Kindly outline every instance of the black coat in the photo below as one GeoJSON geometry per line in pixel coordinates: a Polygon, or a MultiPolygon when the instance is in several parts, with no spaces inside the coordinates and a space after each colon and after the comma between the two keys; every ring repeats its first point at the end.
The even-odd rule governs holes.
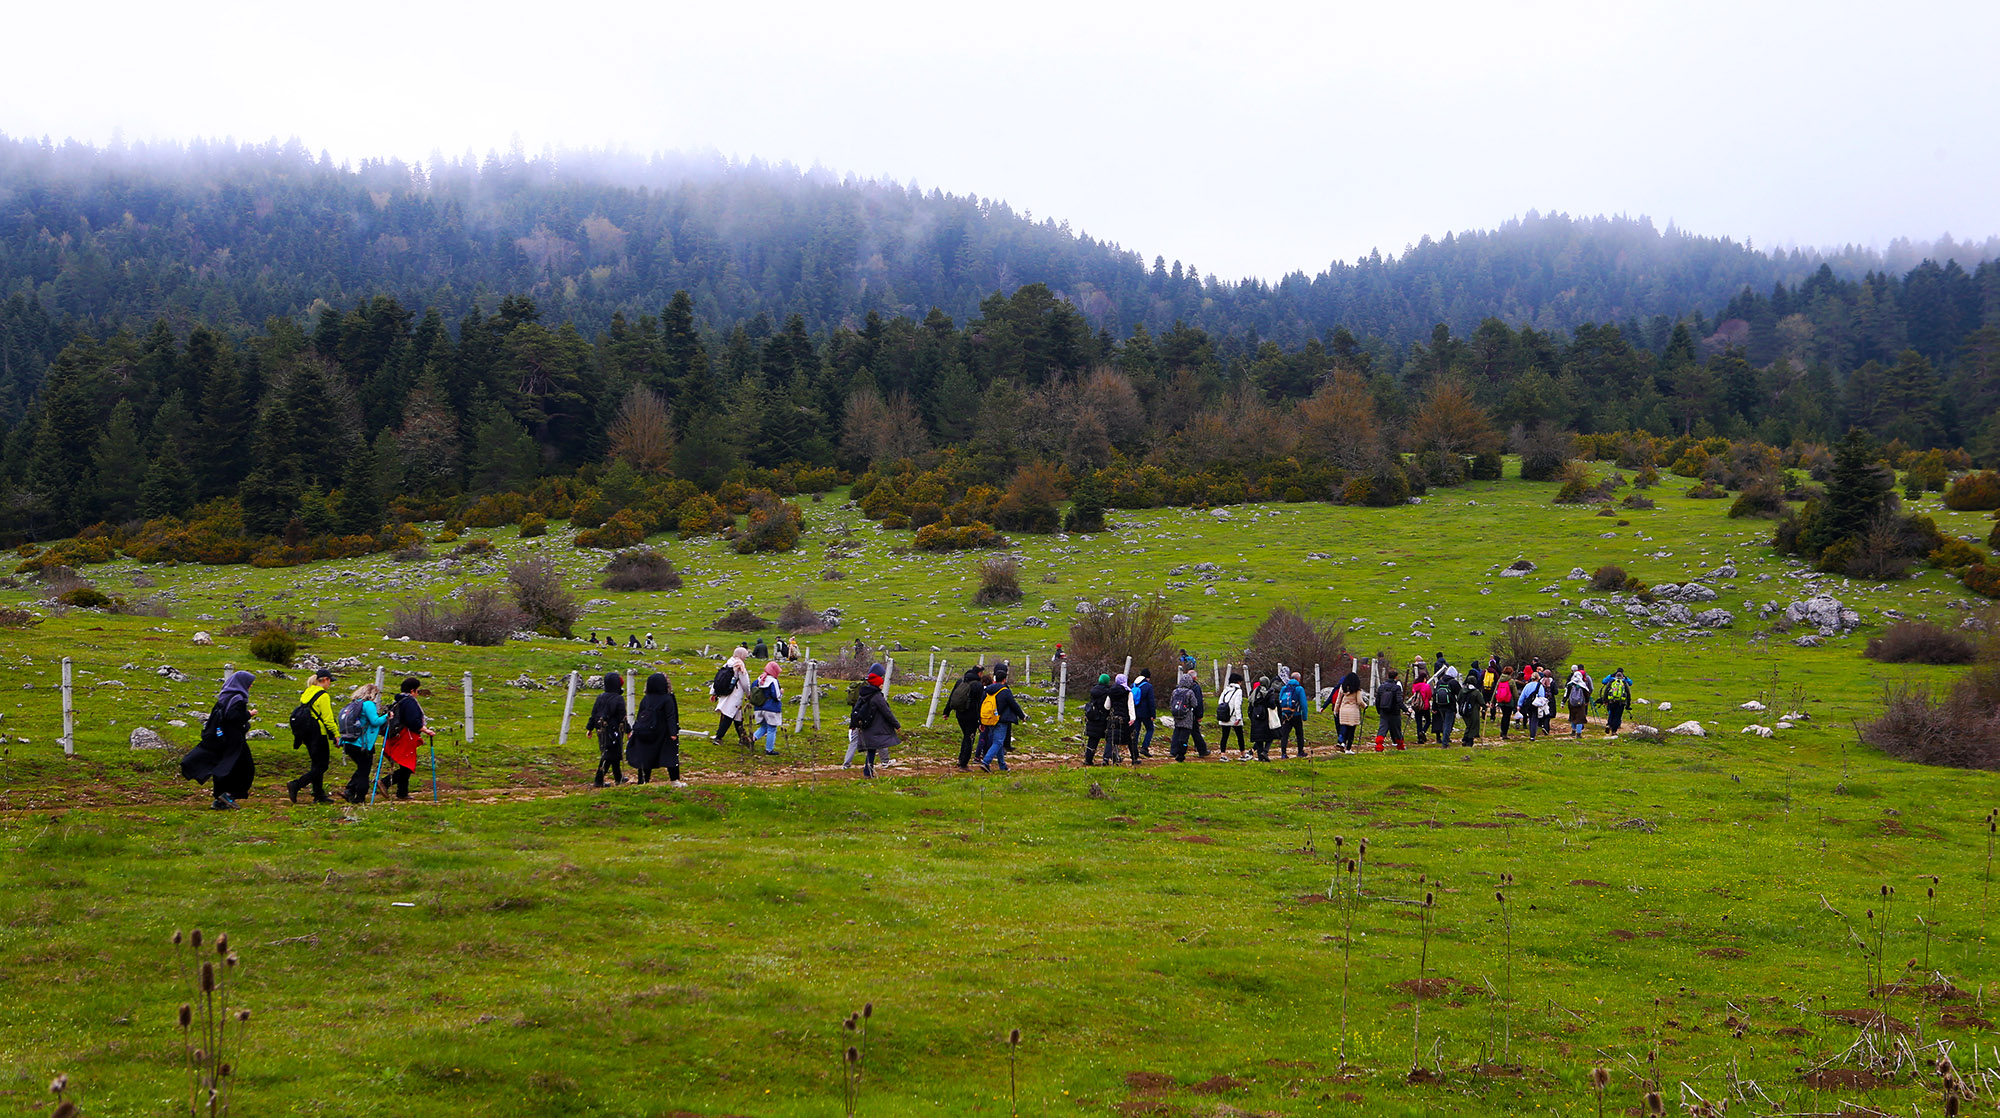
{"type": "Polygon", "coordinates": [[[872,751],[886,751],[898,744],[897,732],[900,728],[900,723],[879,687],[864,682],[855,691],[855,702],[852,713],[854,720],[867,721],[869,725],[858,731],[860,748],[872,751]]]}
{"type": "Polygon", "coordinates": [[[621,691],[605,691],[596,698],[585,728],[587,732],[595,732],[598,736],[600,748],[615,753],[621,745],[629,728],[626,715],[625,697],[621,691]]]}
{"type": "Polygon", "coordinates": [[[1112,685],[1107,682],[1099,682],[1090,689],[1088,702],[1085,707],[1085,725],[1089,731],[1101,733],[1108,725],[1110,705],[1112,700],[1112,685]]]}
{"type": "Polygon", "coordinates": [[[678,767],[680,730],[677,695],[669,691],[656,691],[649,689],[642,699],[626,750],[626,760],[636,768],[650,770],[665,765],[678,767]]]}
{"type": "Polygon", "coordinates": [[[254,777],[254,760],[246,743],[250,719],[248,704],[234,696],[228,696],[216,703],[205,725],[202,742],[183,757],[180,768],[184,778],[200,783],[213,780],[214,792],[240,798],[249,793],[254,777]]]}

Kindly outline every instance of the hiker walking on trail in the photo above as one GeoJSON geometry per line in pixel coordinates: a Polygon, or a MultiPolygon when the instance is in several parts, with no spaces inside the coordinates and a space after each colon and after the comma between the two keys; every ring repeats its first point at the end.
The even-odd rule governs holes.
{"type": "Polygon", "coordinates": [[[1011,746],[1015,727],[1026,718],[1008,683],[1009,669],[1005,663],[995,666],[992,681],[985,689],[980,708],[983,749],[980,764],[983,771],[990,771],[996,761],[1001,771],[1008,771],[1005,754],[1011,746]]]}
{"type": "Polygon", "coordinates": [[[1248,759],[1244,733],[1246,696],[1241,675],[1232,671],[1218,698],[1216,707],[1217,723],[1220,728],[1218,755],[1226,755],[1229,737],[1233,729],[1238,742],[1238,759],[1248,759]]]}
{"type": "Polygon", "coordinates": [[[364,683],[352,692],[349,703],[342,708],[338,718],[343,755],[355,766],[355,771],[345,786],[342,798],[351,805],[365,802],[376,751],[389,716],[379,705],[380,688],[372,683],[364,683]]]}
{"type": "MultiPolygon", "coordinates": [[[[1401,718],[1405,708],[1406,696],[1397,669],[1389,668],[1386,672],[1386,678],[1376,686],[1374,701],[1378,719],[1378,729],[1374,743],[1376,752],[1382,752],[1391,741],[1399,752],[1405,749],[1401,718]]],[[[1345,752],[1354,752],[1350,743],[1345,752]]]]}
{"type": "Polygon", "coordinates": [[[1122,672],[1113,676],[1112,681],[1105,756],[1107,763],[1117,763],[1122,760],[1121,753],[1129,748],[1136,762],[1137,751],[1133,744],[1132,723],[1133,706],[1132,695],[1127,675],[1122,672]]]}
{"type": "Polygon", "coordinates": [[[649,676],[631,731],[625,758],[633,766],[637,784],[649,783],[656,768],[666,767],[670,782],[675,786],[686,786],[680,777],[678,702],[667,676],[657,672],[649,676]]]}
{"type": "Polygon", "coordinates": [[[753,740],[763,740],[765,755],[775,755],[778,736],[783,720],[783,697],[779,682],[783,667],[774,661],[767,661],[753,689],[755,719],[757,726],[753,740]]]}
{"type": "Polygon", "coordinates": [[[1515,704],[1516,685],[1511,675],[1512,671],[1511,666],[1504,666],[1498,674],[1493,695],[1490,700],[1490,706],[1497,714],[1499,721],[1499,735],[1502,741],[1507,740],[1509,725],[1515,713],[1515,704]]]}
{"type": "Polygon", "coordinates": [[[1542,688],[1544,701],[1538,704],[1537,708],[1540,724],[1540,732],[1545,736],[1552,734],[1552,722],[1554,705],[1558,700],[1558,693],[1552,672],[1545,668],[1537,668],[1537,678],[1542,688]]]}
{"type": "Polygon", "coordinates": [[[339,727],[329,695],[334,677],[330,669],[320,668],[314,674],[290,717],[295,749],[304,746],[309,760],[309,771],[286,784],[288,798],[296,805],[299,792],[309,784],[312,788],[314,804],[334,802],[324,789],[324,779],[331,762],[331,748],[339,739],[339,727]]]}
{"type": "Polygon", "coordinates": [[[984,667],[976,666],[965,670],[947,700],[945,710],[957,718],[962,737],[956,766],[962,771],[968,770],[973,754],[975,741],[980,731],[979,713],[986,683],[984,667]]]}
{"type": "Polygon", "coordinates": [[[1565,685],[1565,701],[1573,738],[1581,740],[1588,718],[1588,711],[1592,701],[1592,686],[1590,678],[1581,664],[1575,664],[1565,685]]]}
{"type": "Polygon", "coordinates": [[[719,744],[733,725],[740,745],[748,750],[749,742],[742,717],[742,709],[749,696],[751,682],[747,673],[746,662],[750,651],[738,645],[724,665],[718,669],[711,683],[711,695],[720,721],[712,738],[719,744]]]}
{"type": "Polygon", "coordinates": [[[857,687],[848,727],[855,732],[857,744],[864,752],[863,778],[874,779],[877,756],[885,756],[898,742],[897,732],[901,727],[883,692],[884,677],[880,664],[872,667],[864,683],[857,687]]]}
{"type": "Polygon", "coordinates": [[[1157,705],[1154,685],[1150,678],[1150,668],[1141,668],[1137,673],[1133,689],[1133,732],[1139,756],[1151,758],[1150,744],[1153,739],[1157,720],[1157,705]]]}
{"type": "Polygon", "coordinates": [[[1460,700],[1459,711],[1462,728],[1461,746],[1472,748],[1480,734],[1481,718],[1488,701],[1486,695],[1477,679],[1464,682],[1460,700]]]}
{"type": "MultiPolygon", "coordinates": [[[[1360,677],[1356,672],[1348,671],[1337,684],[1328,700],[1333,712],[1337,735],[1337,749],[1345,754],[1354,752],[1354,743],[1363,718],[1363,706],[1360,677]]],[[[1300,756],[1306,755],[1301,747],[1300,756]]]]}
{"type": "Polygon", "coordinates": [[[1184,763],[1190,737],[1194,738],[1199,757],[1205,758],[1208,753],[1205,742],[1198,737],[1201,700],[1195,675],[1191,670],[1180,674],[1178,684],[1169,697],[1169,711],[1174,725],[1169,752],[1175,762],[1184,763]]]}
{"type": "Polygon", "coordinates": [[[631,727],[628,721],[623,678],[618,672],[604,674],[601,693],[594,702],[585,727],[585,733],[597,733],[599,746],[599,760],[592,787],[604,788],[607,771],[612,777],[613,783],[621,785],[626,782],[621,769],[621,760],[625,738],[631,727]]]}
{"type": "Polygon", "coordinates": [[[1409,685],[1409,705],[1416,728],[1416,743],[1420,745],[1426,744],[1432,721],[1433,686],[1429,678],[1427,664],[1420,659],[1412,666],[1412,679],[1409,685]]]}
{"type": "Polygon", "coordinates": [[[1456,668],[1447,665],[1431,677],[1433,732],[1440,747],[1449,747],[1463,687],[1456,668]]]}
{"type": "Polygon", "coordinates": [[[1617,735],[1620,731],[1624,714],[1632,700],[1632,684],[1621,667],[1602,680],[1601,702],[1606,711],[1606,734],[1617,735]]]}
{"type": "Polygon", "coordinates": [[[1523,686],[1517,700],[1517,706],[1527,727],[1530,741],[1536,740],[1540,732],[1542,712],[1548,709],[1549,699],[1546,686],[1539,676],[1530,676],[1527,683],[1523,686]]]}
{"type": "Polygon", "coordinates": [[[255,678],[252,672],[239,670],[231,674],[203,725],[200,742],[182,758],[179,768],[183,777],[197,783],[212,782],[213,809],[230,810],[237,806],[236,801],[248,795],[254,779],[254,759],[246,743],[249,724],[257,709],[249,704],[249,692],[255,678]]]}
{"type": "MultiPolygon", "coordinates": [[[[1086,766],[1096,765],[1095,757],[1099,742],[1108,732],[1112,688],[1110,675],[1104,672],[1090,689],[1084,711],[1086,746],[1084,761],[1086,766]]],[[[1110,758],[1115,755],[1115,747],[1107,747],[1107,763],[1112,763],[1110,758]]]]}
{"type": "Polygon", "coordinates": [[[383,759],[393,764],[393,773],[384,781],[394,784],[396,799],[407,801],[409,780],[417,766],[417,748],[422,739],[434,737],[434,731],[426,726],[424,712],[416,696],[422,684],[417,677],[407,677],[401,683],[399,696],[392,707],[393,731],[383,751],[383,759]]]}
{"type": "Polygon", "coordinates": [[[1270,678],[1264,675],[1252,684],[1248,693],[1247,708],[1250,743],[1259,761],[1269,762],[1268,749],[1275,736],[1280,717],[1277,711],[1277,694],[1270,678]]]}
{"type": "Polygon", "coordinates": [[[1296,735],[1297,755],[1302,758],[1307,755],[1305,735],[1310,703],[1297,670],[1293,669],[1285,672],[1285,681],[1279,692],[1279,707],[1284,720],[1280,732],[1280,751],[1283,758],[1286,745],[1296,735]]]}

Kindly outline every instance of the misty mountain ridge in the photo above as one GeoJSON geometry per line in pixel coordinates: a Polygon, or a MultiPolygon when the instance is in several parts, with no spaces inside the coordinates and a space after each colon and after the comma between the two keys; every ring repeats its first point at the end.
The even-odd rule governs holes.
{"type": "Polygon", "coordinates": [[[585,330],[603,329],[614,314],[656,314],[677,289],[690,291],[701,319],[714,323],[801,316],[813,331],[858,324],[869,314],[922,318],[933,306],[963,323],[993,294],[1040,282],[1116,337],[1140,324],[1157,333],[1180,321],[1225,338],[1254,338],[1292,347],[1340,328],[1394,347],[1428,337],[1439,323],[1466,334],[1488,317],[1547,331],[1715,314],[1743,293],[1801,284],[1824,266],[1844,279],[1954,259],[1965,269],[2000,255],[2000,241],[1892,241],[1886,248],[1766,249],[1622,215],[1579,218],[1533,211],[1488,230],[1462,232],[1276,279],[1222,279],[1161,255],[1153,258],[992,199],[789,164],[730,160],[714,152],[652,154],[552,149],[410,163],[389,159],[342,164],[299,143],[57,144],[0,137],[0,283],[56,316],[94,328],[139,325],[158,317],[243,330],[274,316],[295,319],[379,293],[454,315],[520,293],[585,330]]]}

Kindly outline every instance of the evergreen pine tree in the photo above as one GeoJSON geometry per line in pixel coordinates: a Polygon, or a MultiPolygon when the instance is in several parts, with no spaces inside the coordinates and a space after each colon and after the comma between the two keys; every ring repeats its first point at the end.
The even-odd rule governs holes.
{"type": "Polygon", "coordinates": [[[147,470],[139,495],[139,512],[147,519],[166,516],[183,517],[193,506],[194,487],[192,477],[185,464],[178,440],[168,439],[156,454],[147,470]]]}
{"type": "Polygon", "coordinates": [[[372,532],[382,524],[383,505],[376,491],[376,452],[364,443],[346,458],[339,496],[332,509],[333,532],[345,535],[357,535],[372,532]]]}
{"type": "Polygon", "coordinates": [[[93,453],[95,499],[94,516],[114,524],[130,520],[139,509],[140,490],[148,470],[148,463],[137,425],[135,408],[130,400],[121,400],[113,409],[109,420],[97,440],[93,453]]]}

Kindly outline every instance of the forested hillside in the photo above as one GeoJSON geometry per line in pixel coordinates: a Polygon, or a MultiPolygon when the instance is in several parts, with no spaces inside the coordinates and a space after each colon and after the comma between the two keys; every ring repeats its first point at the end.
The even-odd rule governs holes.
{"type": "Polygon", "coordinates": [[[1624,433],[1678,459],[1693,440],[1756,439],[1807,461],[1852,425],[1909,449],[1961,447],[1987,462],[2000,458],[2000,265],[1925,262],[1893,275],[1864,253],[1773,255],[1621,219],[1535,218],[1276,283],[1230,283],[1098,242],[983,200],[716,160],[576,156],[338,167],[297,147],[109,150],[0,141],[0,383],[2,532],[16,541],[159,518],[199,517],[236,544],[156,552],[243,558],[265,541],[364,536],[409,517],[459,516],[481,498],[518,494],[501,523],[535,510],[600,523],[627,509],[641,527],[709,525],[718,515],[831,478],[937,468],[938,501],[1035,529],[1049,517],[1001,502],[1012,486],[1037,510],[1079,486],[1126,500],[1202,502],[1272,494],[1372,501],[1455,480],[1504,444],[1548,446],[1547,432],[1624,433]],[[1130,481],[1141,468],[1210,478],[1186,493],[1130,481]]]}

